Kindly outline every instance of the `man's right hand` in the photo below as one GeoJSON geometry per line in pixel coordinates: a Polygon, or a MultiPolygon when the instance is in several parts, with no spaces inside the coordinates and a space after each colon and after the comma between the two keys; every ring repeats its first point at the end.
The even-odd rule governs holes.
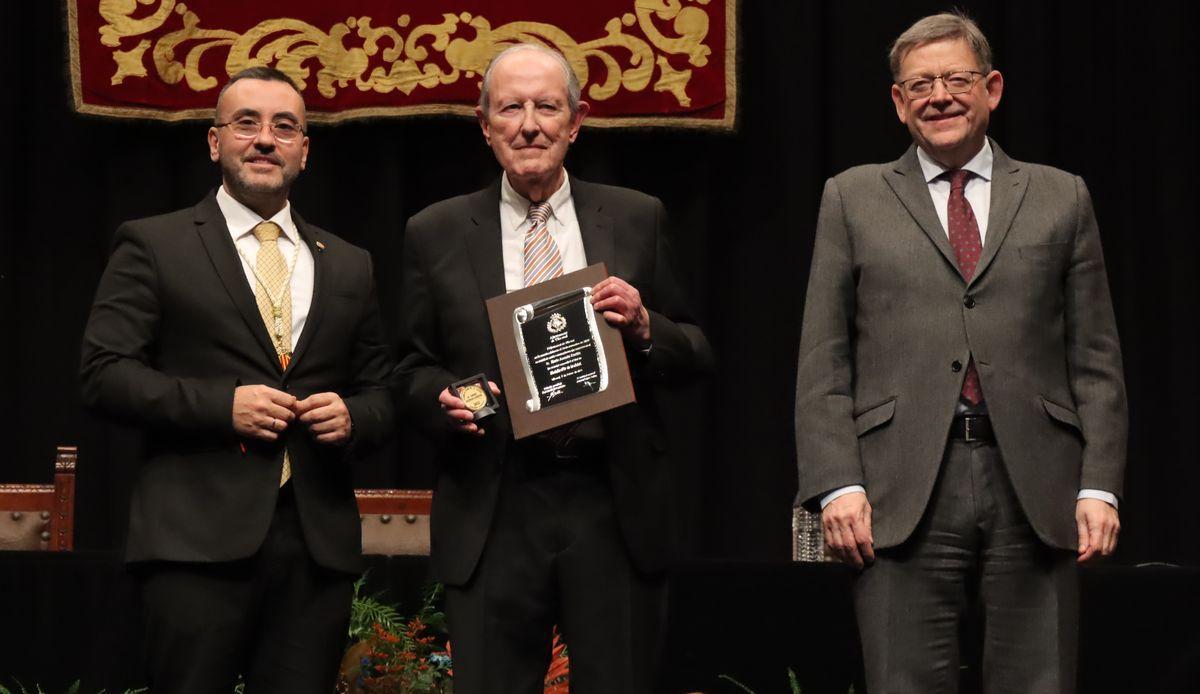
{"type": "Polygon", "coordinates": [[[860,492],[851,492],[838,497],[825,506],[822,512],[822,526],[826,545],[835,559],[859,569],[873,562],[875,558],[873,547],[873,537],[871,529],[871,507],[865,494],[860,492]]]}
{"type": "Polygon", "coordinates": [[[235,387],[232,416],[234,429],[239,436],[274,442],[294,419],[295,415],[292,410],[295,406],[296,398],[290,394],[262,385],[252,385],[235,387]]]}
{"type": "MultiPolygon", "coordinates": [[[[448,387],[440,393],[438,398],[440,406],[445,413],[449,425],[459,432],[476,436],[483,436],[486,432],[473,421],[474,413],[469,410],[461,399],[451,394],[448,387]]],[[[501,392],[497,385],[491,381],[487,382],[494,396],[499,397],[501,392]]]]}

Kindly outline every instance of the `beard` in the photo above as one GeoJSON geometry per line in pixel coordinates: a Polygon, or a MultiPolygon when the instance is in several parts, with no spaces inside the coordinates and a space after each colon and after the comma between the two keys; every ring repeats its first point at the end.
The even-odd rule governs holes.
{"type": "Polygon", "coordinates": [[[279,170],[280,174],[278,178],[251,175],[244,166],[244,162],[239,158],[232,161],[222,158],[221,165],[224,180],[235,189],[229,192],[237,197],[248,196],[248,197],[286,195],[292,185],[299,175],[299,171],[289,169],[285,166],[281,166],[279,170]]]}

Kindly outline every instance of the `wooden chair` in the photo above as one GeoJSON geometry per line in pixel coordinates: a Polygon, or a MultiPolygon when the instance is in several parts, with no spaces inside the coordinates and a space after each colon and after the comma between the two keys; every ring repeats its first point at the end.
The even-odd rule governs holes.
{"type": "Polygon", "coordinates": [[[69,551],[73,549],[73,529],[77,448],[73,446],[59,446],[56,453],[54,484],[0,484],[0,550],[69,551]]]}
{"type": "Polygon", "coordinates": [[[404,555],[427,556],[430,551],[430,535],[429,520],[432,497],[432,490],[374,489],[358,489],[356,494],[362,525],[362,546],[364,555],[404,555]]]}

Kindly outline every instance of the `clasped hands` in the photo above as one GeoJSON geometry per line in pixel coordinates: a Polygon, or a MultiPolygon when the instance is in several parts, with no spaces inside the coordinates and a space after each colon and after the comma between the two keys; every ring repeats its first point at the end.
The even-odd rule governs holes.
{"type": "Polygon", "coordinates": [[[338,394],[331,392],[316,393],[301,401],[285,392],[263,385],[251,385],[235,387],[232,417],[235,431],[239,436],[266,441],[274,441],[297,420],[308,428],[310,435],[319,442],[332,445],[343,445],[349,440],[352,429],[351,417],[345,403],[338,394]]]}
{"type": "MultiPolygon", "coordinates": [[[[592,309],[601,313],[609,324],[617,328],[634,347],[642,350],[651,344],[649,314],[642,302],[639,291],[627,282],[617,277],[609,276],[592,287],[592,309]]],[[[487,432],[474,422],[473,415],[463,401],[446,388],[439,393],[438,401],[447,418],[447,422],[455,431],[481,437],[487,432]]],[[[488,385],[494,396],[498,397],[502,394],[495,382],[489,381],[488,385]]]]}
{"type": "MultiPolygon", "coordinates": [[[[863,492],[851,492],[833,499],[822,511],[821,518],[825,543],[834,559],[858,569],[862,569],[873,562],[875,558],[871,521],[871,506],[863,492]]],[[[1078,536],[1077,561],[1082,564],[1097,556],[1109,556],[1115,551],[1120,524],[1117,510],[1105,501],[1087,498],[1077,500],[1076,517],[1078,536]]]]}

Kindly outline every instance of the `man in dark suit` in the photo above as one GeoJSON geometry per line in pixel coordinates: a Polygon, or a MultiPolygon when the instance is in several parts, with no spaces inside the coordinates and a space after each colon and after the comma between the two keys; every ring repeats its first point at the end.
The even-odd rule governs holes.
{"type": "Polygon", "coordinates": [[[361,568],[360,527],[349,467],[349,450],[374,445],[390,434],[394,414],[386,384],[393,364],[379,321],[369,254],[304,221],[289,207],[288,190],[307,161],[304,102],[290,78],[272,68],[251,68],[234,76],[222,91],[208,136],[211,158],[222,167],[222,186],[193,208],[123,224],[117,231],[112,255],[101,281],[84,337],[82,365],[83,395],[88,405],[143,429],[147,452],[133,489],[126,558],[138,569],[146,613],[150,686],[157,692],[228,692],[239,673],[252,691],[327,692],[332,687],[345,638],[353,580],[361,568]]]}
{"type": "Polygon", "coordinates": [[[588,110],[574,73],[558,52],[522,44],[498,54],[485,73],[477,119],[505,174],[487,189],[434,204],[411,219],[406,231],[399,390],[409,415],[439,442],[432,518],[433,577],[446,584],[456,692],[540,692],[549,660],[552,628],[557,623],[570,649],[573,692],[650,692],[665,568],[672,542],[672,484],[655,391],[667,380],[685,380],[708,368],[712,357],[704,335],[689,319],[671,275],[662,204],[656,199],[631,190],[588,183],[566,174],[562,164],[588,110]],[[593,307],[622,332],[634,379],[637,402],[538,437],[515,441],[505,409],[478,427],[463,402],[448,391],[448,384],[482,371],[494,378],[500,374],[484,300],[602,261],[612,275],[594,287],[593,307]]]}
{"type": "Polygon", "coordinates": [[[969,596],[980,596],[984,612],[984,691],[1029,694],[1074,691],[1077,618],[1077,563],[1114,551],[1125,458],[1127,418],[1120,352],[1096,223],[1084,181],[1058,169],[1015,161],[985,136],[990,113],[1000,102],[1004,78],[992,68],[987,40],[971,20],[946,13],[921,19],[896,40],[891,52],[893,102],[915,145],[891,164],[856,167],[828,180],[821,205],[800,346],[796,418],[801,503],[821,511],[826,542],[834,557],[861,569],[854,590],[870,692],[955,692],[958,676],[958,627],[969,596]]]}

